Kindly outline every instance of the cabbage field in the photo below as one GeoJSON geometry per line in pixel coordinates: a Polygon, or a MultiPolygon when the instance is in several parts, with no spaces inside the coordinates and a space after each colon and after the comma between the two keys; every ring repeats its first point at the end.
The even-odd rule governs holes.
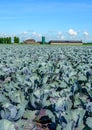
{"type": "Polygon", "coordinates": [[[0,45],[0,130],[92,130],[92,47],[86,46],[47,46],[42,45],[38,46],[28,45],[0,45]]]}

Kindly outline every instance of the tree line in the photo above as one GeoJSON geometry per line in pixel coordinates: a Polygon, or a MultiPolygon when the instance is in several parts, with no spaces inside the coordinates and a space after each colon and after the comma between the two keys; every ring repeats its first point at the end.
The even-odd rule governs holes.
{"type": "Polygon", "coordinates": [[[8,44],[15,43],[19,43],[20,41],[19,37],[14,36],[16,37],[13,38],[13,42],[11,37],[0,37],[0,44],[8,44]]]}

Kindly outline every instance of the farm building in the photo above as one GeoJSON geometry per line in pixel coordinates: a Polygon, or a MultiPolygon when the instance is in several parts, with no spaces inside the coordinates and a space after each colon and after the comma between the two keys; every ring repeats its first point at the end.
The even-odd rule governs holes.
{"type": "Polygon", "coordinates": [[[40,44],[33,39],[28,39],[24,41],[24,43],[29,44],[40,44]]]}
{"type": "Polygon", "coordinates": [[[75,40],[77,41],[71,40],[53,40],[49,41],[49,44],[75,44],[73,45],[78,44],[82,44],[82,41],[75,40]]]}
{"type": "Polygon", "coordinates": [[[37,43],[42,44],[42,41],[37,41],[37,43]]]}

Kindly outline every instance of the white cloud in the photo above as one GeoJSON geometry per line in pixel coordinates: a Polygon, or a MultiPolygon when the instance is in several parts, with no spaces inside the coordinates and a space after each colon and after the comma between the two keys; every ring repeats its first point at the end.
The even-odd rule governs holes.
{"type": "Polygon", "coordinates": [[[32,32],[32,35],[35,36],[38,34],[36,32],[32,32]]]}
{"type": "Polygon", "coordinates": [[[11,37],[11,34],[1,33],[0,32],[0,37],[11,37]]]}
{"type": "Polygon", "coordinates": [[[61,37],[61,40],[64,40],[65,38],[65,36],[63,34],[61,37]]]}
{"type": "Polygon", "coordinates": [[[32,36],[34,37],[41,38],[42,35],[41,34],[36,32],[32,32],[32,36]]]}
{"type": "Polygon", "coordinates": [[[89,34],[89,33],[85,31],[83,34],[86,36],[90,35],[89,34]]]}
{"type": "Polygon", "coordinates": [[[42,35],[42,34],[36,32],[32,32],[31,34],[32,38],[39,40],[41,39],[42,35]]]}
{"type": "Polygon", "coordinates": [[[69,35],[73,36],[77,36],[77,32],[75,30],[71,29],[69,29],[68,32],[69,35]]]}
{"type": "Polygon", "coordinates": [[[40,34],[38,34],[38,37],[41,38],[43,36],[40,34]]]}
{"type": "Polygon", "coordinates": [[[3,34],[4,37],[8,37],[10,35],[8,34],[3,34]]]}
{"type": "Polygon", "coordinates": [[[28,33],[29,32],[26,31],[22,32],[22,35],[27,35],[28,33]]]}
{"type": "Polygon", "coordinates": [[[56,34],[61,35],[62,35],[62,32],[60,31],[56,34]]]}
{"type": "Polygon", "coordinates": [[[55,39],[56,36],[56,39],[62,39],[61,36],[62,38],[62,33],[63,32],[59,31],[57,32],[53,35],[55,39]]]}

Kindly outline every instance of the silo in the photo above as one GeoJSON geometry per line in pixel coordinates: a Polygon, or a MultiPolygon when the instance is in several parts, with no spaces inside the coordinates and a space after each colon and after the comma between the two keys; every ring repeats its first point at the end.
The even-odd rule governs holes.
{"type": "Polygon", "coordinates": [[[42,44],[45,44],[45,36],[42,36],[42,44]]]}

